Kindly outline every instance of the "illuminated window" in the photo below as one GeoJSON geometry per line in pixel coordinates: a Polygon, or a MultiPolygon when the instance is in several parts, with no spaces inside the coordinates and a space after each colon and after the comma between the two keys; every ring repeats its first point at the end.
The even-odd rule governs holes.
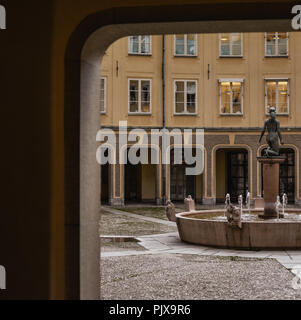
{"type": "Polygon", "coordinates": [[[266,93],[266,114],[268,114],[270,109],[270,107],[275,107],[276,109],[277,114],[288,114],[289,112],[289,83],[287,79],[286,80],[276,79],[277,80],[271,79],[266,79],[265,83],[266,83],[265,87],[266,93]]]}
{"type": "Polygon", "coordinates": [[[106,113],[106,78],[101,78],[100,91],[100,110],[102,114],[106,113]]]}
{"type": "Polygon", "coordinates": [[[138,114],[136,113],[145,114],[150,114],[151,112],[151,80],[139,79],[129,79],[129,114],[138,114]]]}
{"type": "Polygon", "coordinates": [[[129,54],[142,55],[151,55],[151,36],[131,36],[129,39],[129,54]]]}
{"type": "Polygon", "coordinates": [[[242,41],[243,37],[242,33],[224,33],[220,34],[220,56],[223,57],[242,57],[243,53],[242,52],[242,41]]]}
{"type": "Polygon", "coordinates": [[[197,81],[187,80],[179,80],[175,81],[175,114],[178,115],[184,114],[189,115],[195,115],[197,112],[197,81]]]}
{"type": "Polygon", "coordinates": [[[225,115],[243,115],[243,79],[222,79],[219,81],[220,101],[220,114],[225,115]]]}
{"type": "Polygon", "coordinates": [[[183,34],[181,35],[175,35],[175,56],[196,56],[197,54],[197,35],[195,34],[183,34]]]}
{"type": "Polygon", "coordinates": [[[276,33],[266,33],[265,36],[265,54],[267,57],[272,56],[288,56],[288,37],[289,37],[288,33],[274,32],[276,33]]]}

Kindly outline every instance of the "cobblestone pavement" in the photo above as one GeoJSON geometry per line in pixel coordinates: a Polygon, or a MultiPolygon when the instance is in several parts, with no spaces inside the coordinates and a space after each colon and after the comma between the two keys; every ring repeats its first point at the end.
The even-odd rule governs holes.
{"type": "Polygon", "coordinates": [[[161,253],[154,255],[119,256],[102,259],[102,300],[109,300],[289,300],[301,300],[301,290],[295,291],[292,287],[293,274],[288,271],[275,260],[271,259],[261,260],[255,259],[205,256],[161,253]]]}
{"type": "MultiPolygon", "coordinates": [[[[301,290],[295,290],[291,287],[294,274],[301,274],[301,251],[288,251],[284,250],[274,251],[263,250],[259,251],[245,251],[225,249],[218,249],[184,243],[180,240],[177,232],[169,233],[138,236],[134,237],[139,243],[139,249],[136,248],[137,244],[128,244],[119,250],[106,248],[102,250],[103,276],[103,299],[201,299],[301,299],[301,290]],[[187,270],[187,260],[191,269],[187,270]],[[190,278],[183,275],[184,270],[190,278]],[[129,293],[124,297],[123,292],[129,293]],[[141,269],[141,274],[136,272],[141,269]]],[[[167,227],[166,221],[123,212],[111,208],[110,213],[150,223],[161,224],[167,227]]],[[[168,227],[171,228],[174,223],[168,222],[168,227]]]]}

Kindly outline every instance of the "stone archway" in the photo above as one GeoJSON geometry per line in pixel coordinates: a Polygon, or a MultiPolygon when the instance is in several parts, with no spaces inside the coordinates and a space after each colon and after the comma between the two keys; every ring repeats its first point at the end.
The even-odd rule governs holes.
{"type": "Polygon", "coordinates": [[[109,45],[119,38],[130,35],[141,34],[203,33],[245,31],[290,31],[290,7],[288,3],[271,4],[234,4],[160,6],[124,8],[113,9],[90,15],[78,27],[71,36],[66,52],[65,63],[65,253],[65,286],[66,290],[65,294],[67,299],[98,299],[100,294],[100,257],[98,227],[100,211],[99,195],[100,191],[100,170],[95,157],[97,145],[95,137],[99,127],[99,114],[96,101],[98,93],[97,82],[102,56],[109,45]]]}

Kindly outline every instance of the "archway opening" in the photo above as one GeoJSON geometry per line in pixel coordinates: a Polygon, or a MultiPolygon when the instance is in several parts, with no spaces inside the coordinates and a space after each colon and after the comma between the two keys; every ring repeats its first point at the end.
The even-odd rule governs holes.
{"type": "MultiPolygon", "coordinates": [[[[70,299],[98,299],[100,294],[99,237],[98,229],[100,201],[100,169],[95,160],[95,151],[97,147],[95,136],[99,128],[98,89],[99,69],[103,56],[108,46],[116,40],[124,36],[144,34],[177,34],[249,31],[267,31],[282,30],[286,31],[290,29],[290,10],[285,11],[282,7],[274,17],[274,3],[270,5],[260,6],[256,4],[245,7],[240,4],[233,4],[228,7],[223,5],[173,6],[165,8],[161,6],[149,8],[131,8],[131,15],[127,9],[115,9],[111,12],[100,12],[87,17],[79,26],[72,35],[66,52],[65,67],[65,193],[65,259],[66,297],[70,299]],[[270,18],[270,24],[265,20],[270,18]]],[[[120,173],[118,168],[116,176],[120,173]]]]}

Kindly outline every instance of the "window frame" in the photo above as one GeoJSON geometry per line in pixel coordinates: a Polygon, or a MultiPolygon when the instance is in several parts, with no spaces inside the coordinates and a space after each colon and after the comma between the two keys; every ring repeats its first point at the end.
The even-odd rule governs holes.
{"type": "Polygon", "coordinates": [[[219,98],[220,110],[219,112],[220,116],[244,116],[244,97],[245,79],[243,78],[221,78],[218,80],[219,94],[219,98]],[[231,113],[223,113],[222,110],[222,90],[221,92],[222,86],[220,85],[224,82],[230,82],[231,84],[231,98],[230,103],[231,101],[230,107],[231,113]],[[241,84],[241,113],[233,113],[233,98],[232,83],[235,82],[240,82],[241,84]]]}
{"type": "Polygon", "coordinates": [[[149,116],[152,115],[152,79],[150,78],[128,78],[128,115],[132,116],[139,115],[145,115],[149,116]],[[148,112],[142,112],[141,109],[142,105],[141,92],[141,85],[142,81],[149,81],[150,83],[150,111],[148,112]],[[139,111],[137,112],[131,112],[130,109],[130,91],[131,93],[130,86],[130,82],[132,81],[138,81],[139,83],[139,88],[138,103],[138,107],[139,111]]]}
{"type": "Polygon", "coordinates": [[[101,89],[101,81],[104,80],[104,109],[102,112],[101,107],[101,95],[100,98],[100,114],[101,114],[105,115],[107,112],[107,77],[103,76],[101,77],[100,78],[100,91],[101,89]]]}
{"type": "Polygon", "coordinates": [[[174,79],[174,116],[197,116],[198,114],[198,80],[194,79],[174,79]],[[195,112],[193,113],[189,113],[187,110],[187,83],[189,82],[194,82],[196,86],[196,91],[195,108],[195,112]],[[184,82],[184,112],[178,113],[176,111],[176,87],[176,83],[179,82],[184,82]]]}
{"type": "Polygon", "coordinates": [[[239,33],[241,34],[241,54],[239,55],[233,55],[232,42],[232,34],[236,34],[235,32],[233,33],[227,33],[230,34],[230,54],[228,55],[223,55],[222,52],[222,40],[221,42],[222,33],[219,33],[219,57],[222,58],[243,58],[244,56],[244,35],[243,33],[239,33]]]}
{"type": "MultiPolygon", "coordinates": [[[[267,36],[268,32],[265,32],[264,38],[265,42],[265,58],[276,57],[280,58],[278,57],[288,58],[289,56],[289,32],[286,32],[287,38],[287,54],[285,55],[279,55],[279,45],[278,38],[276,40],[275,49],[275,53],[274,55],[270,54],[267,54],[267,36]]],[[[278,36],[279,32],[275,32],[276,35],[278,36]]],[[[282,33],[281,31],[280,33],[282,33]]]]}
{"type": "Polygon", "coordinates": [[[174,37],[174,57],[197,57],[198,55],[198,34],[192,34],[194,35],[195,47],[195,54],[188,54],[187,49],[187,35],[189,34],[183,34],[184,36],[184,54],[178,54],[176,53],[177,35],[181,35],[179,34],[175,34],[174,37]]]}
{"type": "Polygon", "coordinates": [[[264,79],[265,83],[265,113],[268,117],[269,114],[267,108],[268,110],[268,104],[267,83],[270,82],[277,82],[276,93],[277,91],[276,100],[276,106],[272,106],[276,108],[276,114],[280,116],[289,116],[290,112],[290,79],[288,78],[266,78],[264,79]],[[285,113],[279,113],[278,111],[279,105],[278,107],[279,97],[279,87],[278,83],[280,82],[284,82],[285,80],[287,83],[287,110],[289,110],[285,113]]]}
{"type": "Polygon", "coordinates": [[[131,38],[134,36],[129,36],[128,39],[128,55],[135,56],[152,56],[152,36],[148,35],[139,35],[138,38],[138,53],[134,52],[131,52],[131,38]],[[142,53],[141,51],[142,37],[144,37],[147,36],[150,38],[150,52],[148,53],[142,53]]]}

